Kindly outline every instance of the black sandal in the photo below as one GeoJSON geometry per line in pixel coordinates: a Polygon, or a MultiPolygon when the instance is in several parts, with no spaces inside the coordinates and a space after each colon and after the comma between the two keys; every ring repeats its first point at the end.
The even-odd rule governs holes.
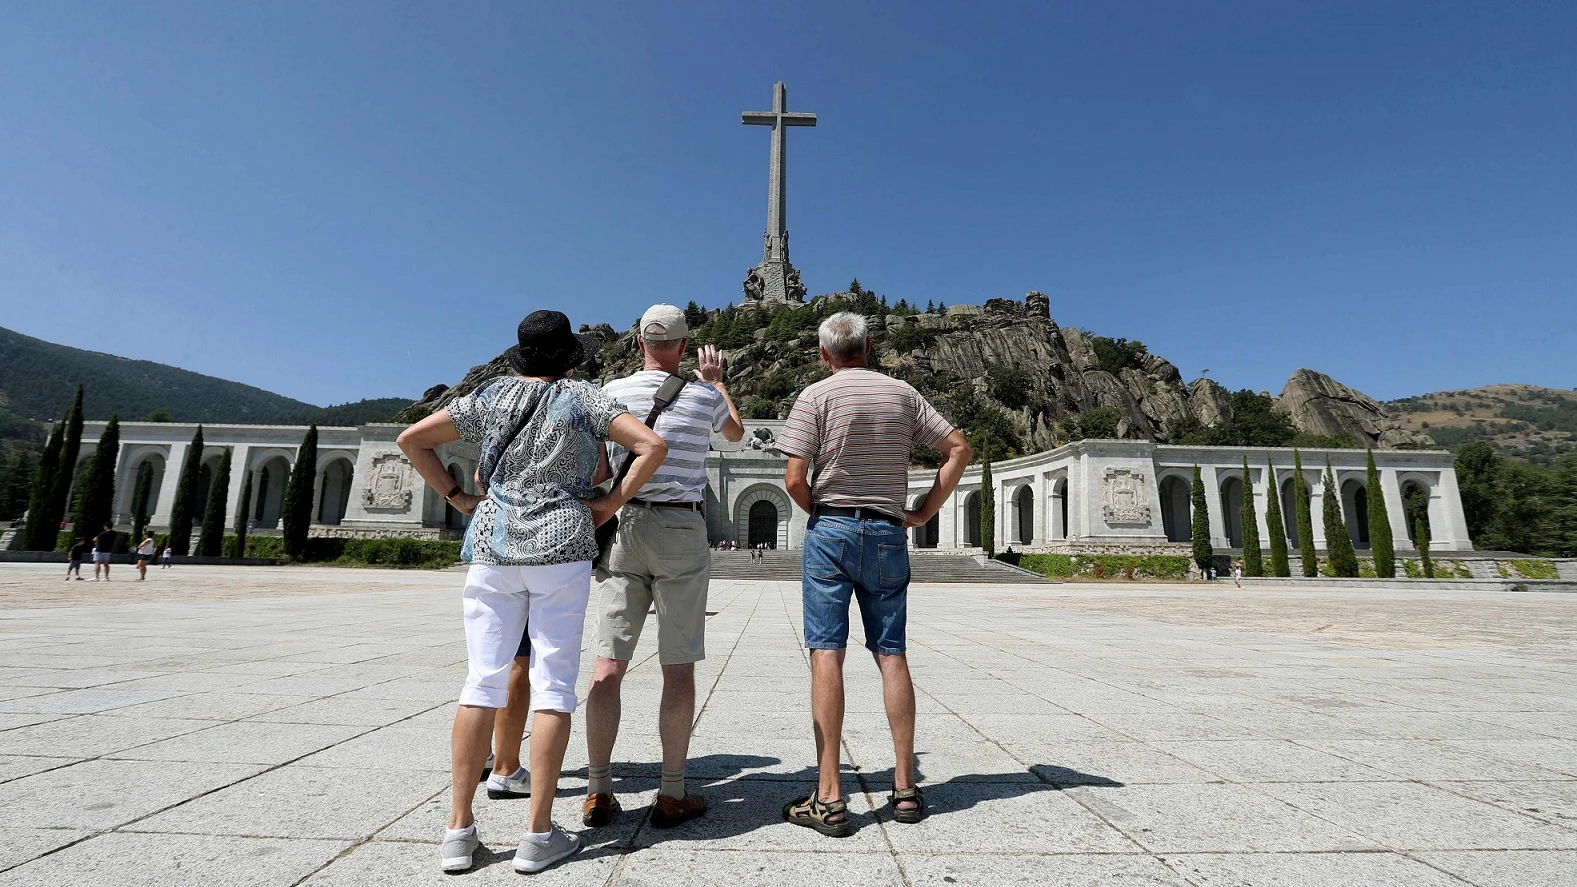
{"type": "Polygon", "coordinates": [[[783,818],[789,822],[811,828],[824,835],[835,837],[847,837],[853,833],[853,827],[848,817],[846,801],[840,800],[828,803],[822,802],[815,793],[788,803],[783,807],[783,818]],[[835,821],[831,820],[833,816],[842,817],[835,821]]]}
{"type": "Polygon", "coordinates": [[[924,794],[918,786],[904,789],[894,789],[889,798],[889,804],[892,808],[894,821],[901,823],[918,823],[926,816],[924,794]],[[904,801],[912,801],[917,805],[913,808],[900,807],[899,803],[904,801]]]}

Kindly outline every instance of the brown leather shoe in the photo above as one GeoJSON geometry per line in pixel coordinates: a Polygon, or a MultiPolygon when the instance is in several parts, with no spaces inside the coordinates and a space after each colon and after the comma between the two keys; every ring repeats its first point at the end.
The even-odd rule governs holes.
{"type": "Polygon", "coordinates": [[[703,796],[687,793],[683,798],[675,799],[660,794],[656,798],[650,818],[651,825],[655,828],[662,829],[671,828],[704,815],[708,809],[708,803],[703,796]]]}
{"type": "Polygon", "coordinates": [[[622,809],[616,797],[611,794],[598,793],[587,796],[583,803],[583,825],[587,827],[600,827],[608,824],[622,809]]]}

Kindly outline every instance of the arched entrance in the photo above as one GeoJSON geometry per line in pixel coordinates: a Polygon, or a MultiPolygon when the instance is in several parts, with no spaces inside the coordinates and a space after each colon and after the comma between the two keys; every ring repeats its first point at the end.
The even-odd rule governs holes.
{"type": "Polygon", "coordinates": [[[147,499],[140,504],[145,518],[151,518],[157,511],[159,496],[166,468],[166,459],[163,453],[144,451],[129,455],[123,476],[123,487],[117,498],[116,513],[135,523],[137,519],[137,499],[136,494],[141,474],[149,475],[147,499]]]}
{"type": "Polygon", "coordinates": [[[1341,505],[1347,533],[1356,548],[1370,548],[1367,494],[1365,484],[1355,479],[1350,479],[1341,484],[1341,505]]]}
{"type": "Polygon", "coordinates": [[[1298,542],[1298,527],[1297,523],[1298,509],[1295,492],[1296,488],[1295,479],[1290,477],[1282,482],[1281,487],[1280,504],[1283,516],[1284,530],[1289,544],[1296,546],[1298,542]]]}
{"type": "Polygon", "coordinates": [[[747,546],[753,548],[764,546],[768,548],[775,548],[777,544],[778,510],[770,500],[761,499],[751,505],[748,513],[747,546]]]}
{"type": "Polygon", "coordinates": [[[283,498],[290,472],[290,464],[282,456],[274,456],[265,460],[258,469],[254,478],[253,493],[253,517],[256,529],[271,529],[278,526],[282,510],[283,498]]]}
{"type": "Polygon", "coordinates": [[[963,506],[964,540],[967,547],[979,547],[981,543],[981,513],[980,500],[978,492],[971,492],[966,495],[963,506]]]}
{"type": "Polygon", "coordinates": [[[1164,533],[1169,542],[1188,542],[1191,538],[1191,509],[1189,484],[1176,474],[1164,477],[1159,484],[1159,493],[1164,533]]]}
{"type": "Polygon", "coordinates": [[[1241,549],[1243,542],[1243,532],[1241,511],[1243,502],[1243,485],[1240,478],[1229,476],[1222,482],[1220,490],[1221,517],[1229,547],[1241,549]]]}
{"type": "MultiPolygon", "coordinates": [[[[923,525],[912,529],[914,548],[935,549],[939,544],[939,513],[923,525]]],[[[922,495],[916,497],[909,507],[913,510],[923,506],[926,496],[922,495]]]]}
{"type": "Polygon", "coordinates": [[[1047,534],[1048,539],[1066,539],[1068,535],[1068,483],[1065,477],[1058,477],[1051,482],[1051,498],[1048,516],[1051,521],[1051,525],[1047,534]]]}
{"type": "Polygon", "coordinates": [[[772,549],[786,549],[788,545],[788,518],[791,513],[791,505],[785,493],[778,487],[765,483],[756,485],[739,496],[734,505],[734,540],[737,544],[748,546],[763,544],[772,549]]]}
{"type": "Polygon", "coordinates": [[[346,515],[352,483],[353,466],[349,459],[341,458],[333,458],[326,463],[319,477],[319,502],[317,522],[326,525],[339,525],[346,515]]]}
{"type": "Polygon", "coordinates": [[[1406,528],[1409,540],[1416,549],[1417,545],[1417,528],[1420,521],[1433,538],[1429,513],[1430,491],[1426,485],[1416,480],[1406,480],[1401,485],[1401,494],[1406,521],[1406,528]]]}
{"type": "Polygon", "coordinates": [[[1013,499],[1016,518],[1017,537],[1016,541],[1023,545],[1032,544],[1034,537],[1034,492],[1029,484],[1018,487],[1013,499]]]}

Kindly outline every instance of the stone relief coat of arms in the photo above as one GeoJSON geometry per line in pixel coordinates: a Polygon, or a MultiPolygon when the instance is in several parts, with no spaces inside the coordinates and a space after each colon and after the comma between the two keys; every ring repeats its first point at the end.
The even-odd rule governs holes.
{"type": "Polygon", "coordinates": [[[370,509],[404,510],[410,506],[413,494],[409,488],[409,475],[412,468],[402,454],[386,454],[373,460],[370,479],[364,494],[364,505],[370,509]]]}
{"type": "Polygon", "coordinates": [[[1128,469],[1107,469],[1104,476],[1103,495],[1103,516],[1107,525],[1130,524],[1149,525],[1151,520],[1149,500],[1145,476],[1128,469]]]}

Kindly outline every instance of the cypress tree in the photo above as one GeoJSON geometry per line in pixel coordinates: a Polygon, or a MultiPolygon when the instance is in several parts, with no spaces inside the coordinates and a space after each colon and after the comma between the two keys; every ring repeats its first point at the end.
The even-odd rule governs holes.
{"type": "Polygon", "coordinates": [[[222,555],[222,548],[231,461],[231,449],[225,448],[218,469],[211,482],[199,539],[198,554],[205,557],[218,557],[222,555]]]}
{"type": "Polygon", "coordinates": [[[1343,578],[1356,578],[1360,573],[1352,541],[1348,533],[1342,514],[1334,474],[1328,457],[1323,487],[1322,512],[1329,561],[1336,576],[1343,578]]]}
{"type": "Polygon", "coordinates": [[[1199,467],[1195,465],[1193,469],[1191,488],[1192,532],[1192,557],[1202,573],[1206,575],[1213,564],[1213,553],[1205,489],[1199,467]]]}
{"type": "Polygon", "coordinates": [[[980,496],[980,541],[987,557],[994,557],[995,505],[995,497],[991,466],[991,462],[988,457],[983,463],[980,496]]]}
{"type": "Polygon", "coordinates": [[[85,535],[94,533],[111,520],[114,504],[116,469],[120,444],[120,427],[118,415],[113,415],[100,438],[92,459],[77,511],[73,517],[73,522],[77,535],[85,535]]]}
{"type": "Polygon", "coordinates": [[[139,466],[135,483],[132,505],[133,523],[133,531],[132,535],[134,544],[139,544],[144,537],[150,517],[148,506],[151,497],[153,472],[151,464],[144,462],[139,466]]]}
{"type": "Polygon", "coordinates": [[[1428,524],[1420,517],[1415,523],[1415,542],[1420,558],[1421,566],[1424,578],[1433,579],[1435,575],[1433,564],[1429,553],[1430,541],[1428,524]]]}
{"type": "Polygon", "coordinates": [[[48,504],[59,468],[64,436],[64,424],[57,422],[53,426],[34,477],[30,495],[22,549],[36,551],[50,551],[55,548],[59,521],[50,522],[48,504]]]}
{"type": "Polygon", "coordinates": [[[283,535],[285,552],[295,560],[305,557],[316,479],[316,456],[318,431],[314,423],[309,428],[301,444],[285,490],[282,508],[283,535]]]}
{"type": "MultiPolygon", "coordinates": [[[[46,502],[44,515],[49,527],[47,547],[38,550],[51,550],[55,548],[59,527],[66,515],[72,486],[75,479],[83,428],[83,386],[79,384],[72,407],[65,422],[64,432],[57,470],[46,502]]],[[[98,526],[88,529],[78,528],[78,534],[91,535],[97,532],[98,526]]]]}
{"type": "Polygon", "coordinates": [[[3,457],[3,468],[0,468],[0,520],[12,520],[20,517],[25,513],[31,489],[35,455],[29,450],[18,448],[3,457]]]}
{"type": "Polygon", "coordinates": [[[1270,535],[1271,575],[1278,577],[1291,577],[1284,521],[1281,509],[1279,491],[1274,469],[1267,455],[1267,477],[1270,481],[1267,485],[1267,527],[1270,535]]]}
{"type": "Polygon", "coordinates": [[[197,487],[199,482],[204,444],[202,426],[199,425],[184,458],[171,511],[171,524],[169,530],[169,544],[175,555],[184,556],[189,554],[193,522],[195,518],[197,487]]]}
{"type": "Polygon", "coordinates": [[[1302,572],[1305,577],[1314,577],[1318,575],[1318,561],[1312,528],[1312,512],[1310,500],[1310,492],[1302,469],[1300,453],[1294,449],[1295,474],[1294,483],[1295,512],[1302,572]]]}
{"type": "Polygon", "coordinates": [[[1243,460],[1242,472],[1243,500],[1240,515],[1242,526],[1243,548],[1243,571],[1245,576],[1256,577],[1263,576],[1263,565],[1257,521],[1257,514],[1254,491],[1251,482],[1246,456],[1243,460]]]}
{"type": "Polygon", "coordinates": [[[1396,573],[1394,542],[1386,505],[1372,449],[1368,451],[1366,471],[1367,501],[1367,515],[1370,543],[1376,574],[1380,578],[1394,578],[1396,573]]]}
{"type": "Polygon", "coordinates": [[[243,481],[238,508],[236,513],[234,530],[236,539],[236,544],[234,556],[238,558],[245,558],[246,543],[252,492],[252,472],[246,471],[243,465],[243,481]]]}

